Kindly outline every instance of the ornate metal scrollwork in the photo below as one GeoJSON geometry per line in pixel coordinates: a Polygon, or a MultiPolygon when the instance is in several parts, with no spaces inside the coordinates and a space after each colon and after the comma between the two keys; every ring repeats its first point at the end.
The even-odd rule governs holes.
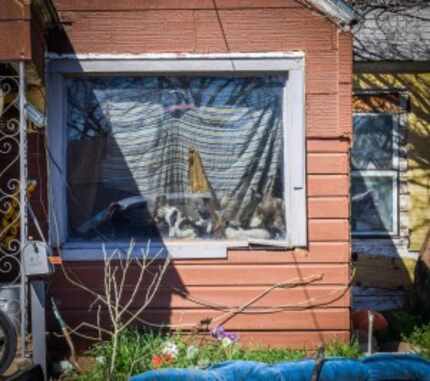
{"type": "Polygon", "coordinates": [[[20,162],[19,111],[19,77],[15,76],[0,76],[0,280],[10,283],[17,283],[20,278],[20,239],[19,235],[21,207],[20,204],[20,177],[19,166],[20,162]]]}

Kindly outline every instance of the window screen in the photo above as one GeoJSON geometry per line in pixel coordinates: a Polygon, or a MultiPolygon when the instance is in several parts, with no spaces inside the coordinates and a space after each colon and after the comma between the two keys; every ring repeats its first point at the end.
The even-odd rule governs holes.
{"type": "Polygon", "coordinates": [[[398,204],[398,147],[397,126],[394,114],[383,113],[379,114],[365,114],[354,114],[354,127],[353,144],[351,156],[352,167],[351,186],[352,210],[351,214],[352,233],[358,235],[388,235],[396,234],[398,230],[397,224],[398,204]]]}
{"type": "Polygon", "coordinates": [[[394,129],[393,116],[389,114],[357,115],[354,118],[354,137],[352,151],[352,168],[360,170],[377,170],[394,169],[395,161],[396,156],[395,151],[394,129]]]}
{"type": "Polygon", "coordinates": [[[284,240],[286,236],[284,185],[283,95],[286,78],[278,75],[253,77],[102,77],[71,78],[67,80],[67,131],[68,227],[70,240],[112,240],[156,238],[170,240],[230,240],[263,239],[284,240]]]}

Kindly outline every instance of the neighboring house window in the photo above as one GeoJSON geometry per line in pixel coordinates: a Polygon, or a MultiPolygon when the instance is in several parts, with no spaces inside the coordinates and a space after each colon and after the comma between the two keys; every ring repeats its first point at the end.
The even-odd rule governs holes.
{"type": "Polygon", "coordinates": [[[51,149],[57,140],[63,151],[54,156],[61,162],[51,168],[65,184],[57,186],[63,189],[62,202],[53,201],[57,208],[65,207],[67,213],[59,213],[61,243],[72,250],[79,250],[103,243],[115,245],[134,239],[138,242],[152,241],[166,248],[171,254],[189,252],[178,256],[204,257],[209,256],[225,256],[226,248],[252,243],[279,246],[305,246],[304,144],[303,99],[303,68],[280,70],[268,69],[261,60],[255,62],[247,58],[246,62],[255,69],[239,70],[241,61],[237,61],[236,70],[216,69],[219,60],[213,62],[213,68],[202,74],[195,71],[195,62],[184,62],[181,70],[174,73],[153,74],[140,70],[124,73],[100,69],[84,75],[51,74],[52,89],[50,100],[55,103],[55,91],[61,92],[62,104],[61,119],[51,113],[51,149]],[[293,123],[297,129],[288,129],[293,123]]]}
{"type": "Polygon", "coordinates": [[[351,216],[352,234],[359,236],[373,236],[398,235],[398,229],[399,144],[398,123],[398,115],[390,113],[356,113],[353,117],[353,141],[351,157],[352,172],[351,177],[351,189],[352,207],[351,216]]]}

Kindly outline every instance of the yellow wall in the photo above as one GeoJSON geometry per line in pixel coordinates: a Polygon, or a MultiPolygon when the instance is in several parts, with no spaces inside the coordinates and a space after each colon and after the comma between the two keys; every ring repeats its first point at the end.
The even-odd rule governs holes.
{"type": "Polygon", "coordinates": [[[411,98],[411,110],[408,120],[408,184],[411,202],[409,215],[410,223],[410,250],[419,251],[430,228],[430,72],[415,74],[355,74],[355,89],[406,89],[411,98]]]}

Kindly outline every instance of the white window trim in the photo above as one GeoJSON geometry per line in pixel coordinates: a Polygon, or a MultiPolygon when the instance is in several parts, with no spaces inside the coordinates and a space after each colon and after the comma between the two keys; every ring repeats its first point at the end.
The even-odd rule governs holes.
{"type": "Polygon", "coordinates": [[[376,116],[387,115],[391,117],[393,122],[393,127],[392,131],[393,139],[393,148],[392,169],[373,169],[367,170],[351,169],[351,177],[391,177],[393,184],[393,197],[392,201],[393,213],[393,231],[389,232],[375,231],[361,231],[357,232],[352,230],[351,233],[353,237],[361,238],[376,237],[395,237],[399,235],[399,209],[400,165],[400,146],[401,142],[400,133],[400,117],[398,113],[382,112],[358,112],[353,113],[353,117],[358,116],[376,116]]]}
{"type": "MultiPolygon", "coordinates": [[[[64,89],[64,76],[107,74],[111,75],[190,74],[245,74],[252,75],[266,73],[288,74],[284,92],[284,112],[283,119],[285,144],[284,155],[284,162],[289,164],[284,166],[286,210],[287,236],[286,241],[196,241],[190,242],[180,241],[154,242],[151,246],[151,252],[157,253],[163,247],[172,258],[226,258],[228,248],[242,247],[257,244],[269,245],[275,248],[307,247],[306,185],[305,160],[306,156],[305,129],[305,103],[304,52],[285,53],[268,53],[188,54],[102,55],[91,54],[85,55],[49,55],[47,79],[48,89],[49,204],[50,208],[49,221],[51,246],[61,247],[63,258],[67,260],[97,260],[102,259],[101,243],[67,242],[67,209],[65,173],[66,163],[66,139],[64,117],[66,108],[64,89]]],[[[106,248],[119,249],[128,247],[128,242],[107,243],[106,248]]]]}

